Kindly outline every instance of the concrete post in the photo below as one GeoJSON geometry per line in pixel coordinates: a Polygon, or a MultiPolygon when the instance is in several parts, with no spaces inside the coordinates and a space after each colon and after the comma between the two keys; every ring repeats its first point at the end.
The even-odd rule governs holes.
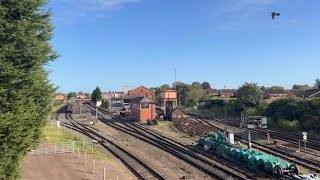
{"type": "Polygon", "coordinates": [[[103,173],[103,180],[105,180],[106,176],[106,171],[105,173],[106,169],[107,168],[104,168],[103,173]]]}
{"type": "Polygon", "coordinates": [[[72,143],[72,153],[74,153],[75,142],[73,140],[72,143]]]}
{"type": "Polygon", "coordinates": [[[86,154],[85,152],[84,163],[86,166],[86,154]]]}
{"type": "Polygon", "coordinates": [[[95,172],[95,160],[93,160],[93,169],[92,174],[96,173],[95,172]]]}

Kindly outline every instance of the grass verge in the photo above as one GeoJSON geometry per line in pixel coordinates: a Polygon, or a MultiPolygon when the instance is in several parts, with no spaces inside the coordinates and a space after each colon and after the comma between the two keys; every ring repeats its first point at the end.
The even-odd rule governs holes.
{"type": "MultiPolygon", "coordinates": [[[[110,160],[111,158],[104,153],[100,151],[95,147],[92,150],[92,145],[88,143],[84,143],[80,142],[80,137],[79,137],[66,129],[62,128],[58,128],[54,126],[50,125],[47,125],[47,126],[43,128],[42,134],[42,138],[48,143],[56,144],[62,146],[63,144],[67,144],[71,145],[72,140],[73,141],[77,142],[75,144],[75,152],[79,150],[82,154],[86,153],[92,155],[97,158],[100,159],[106,160],[110,160]]],[[[96,146],[95,143],[94,146],[96,146]]]]}

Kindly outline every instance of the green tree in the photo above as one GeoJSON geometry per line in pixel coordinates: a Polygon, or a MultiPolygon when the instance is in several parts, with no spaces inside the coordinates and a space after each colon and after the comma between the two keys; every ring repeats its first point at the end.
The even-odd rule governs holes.
{"type": "Polygon", "coordinates": [[[109,107],[109,101],[107,99],[103,99],[102,102],[101,107],[105,108],[106,109],[110,108],[109,107]]]}
{"type": "Polygon", "coordinates": [[[91,99],[95,105],[97,102],[97,101],[101,101],[102,99],[102,93],[99,87],[98,86],[93,90],[92,94],[91,99]]]}
{"type": "Polygon", "coordinates": [[[249,108],[249,107],[253,108],[260,104],[262,102],[263,98],[263,94],[262,90],[258,87],[256,83],[247,83],[247,82],[239,88],[237,94],[241,108],[249,108]]]}
{"type": "Polygon", "coordinates": [[[76,97],[77,93],[75,92],[70,92],[69,94],[68,92],[67,98],[69,99],[73,97],[76,97]]]}
{"type": "Polygon", "coordinates": [[[319,78],[315,80],[315,88],[316,88],[320,89],[320,79],[319,78]]]}
{"type": "Polygon", "coordinates": [[[190,87],[188,92],[187,93],[188,105],[190,106],[194,105],[198,105],[199,101],[203,98],[204,94],[205,94],[203,89],[201,88],[203,87],[200,87],[196,85],[197,86],[192,86],[190,87]]]}
{"type": "Polygon", "coordinates": [[[194,82],[190,85],[193,87],[201,89],[200,88],[202,89],[202,84],[199,82],[194,82]]]}
{"type": "Polygon", "coordinates": [[[211,89],[211,86],[209,82],[203,82],[202,84],[202,88],[205,89],[211,89]]]}
{"type": "Polygon", "coordinates": [[[299,89],[303,90],[310,89],[310,86],[306,84],[304,85],[300,85],[296,84],[292,86],[292,89],[299,89]]]}
{"type": "Polygon", "coordinates": [[[43,67],[49,62],[57,58],[57,54],[53,49],[50,43],[52,36],[53,26],[50,20],[51,12],[43,8],[47,1],[43,0],[0,0],[0,62],[0,152],[0,179],[19,179],[20,175],[20,165],[26,153],[38,143],[41,133],[42,128],[46,125],[48,117],[51,111],[53,95],[55,89],[50,83],[48,79],[48,71],[43,67]]]}

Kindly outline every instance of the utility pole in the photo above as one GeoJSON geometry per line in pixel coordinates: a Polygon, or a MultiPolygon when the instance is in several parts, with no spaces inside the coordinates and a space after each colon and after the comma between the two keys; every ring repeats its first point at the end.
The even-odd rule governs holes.
{"type": "Polygon", "coordinates": [[[176,91],[176,67],[174,70],[175,74],[175,79],[174,88],[176,91]]]}

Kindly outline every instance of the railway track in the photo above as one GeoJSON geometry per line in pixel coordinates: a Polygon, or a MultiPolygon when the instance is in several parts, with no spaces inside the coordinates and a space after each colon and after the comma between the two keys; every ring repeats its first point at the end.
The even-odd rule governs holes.
{"type": "MultiPolygon", "coordinates": [[[[273,130],[269,130],[270,136],[274,137],[274,138],[282,141],[287,142],[291,145],[297,150],[294,151],[298,151],[300,146],[302,147],[303,144],[299,145],[299,141],[296,140],[302,137],[301,136],[295,135],[288,133],[275,131],[273,130]],[[281,134],[280,136],[278,135],[281,134]]],[[[212,122],[217,122],[221,124],[227,125],[237,129],[241,129],[239,127],[239,122],[230,121],[226,121],[219,119],[213,119],[205,117],[205,118],[199,115],[193,115],[193,116],[196,120],[208,122],[206,123],[209,124],[212,122]]],[[[305,151],[305,153],[313,156],[316,157],[320,158],[320,140],[310,139],[310,142],[307,143],[307,147],[305,151]]],[[[252,129],[250,133],[257,134],[264,136],[268,133],[268,130],[258,129],[252,129]]],[[[315,165],[319,164],[320,162],[320,161],[315,161],[315,165]]],[[[305,148],[300,148],[300,152],[303,149],[305,148]]]]}
{"type": "Polygon", "coordinates": [[[270,178],[270,176],[266,178],[267,176],[258,172],[254,172],[247,169],[242,171],[231,166],[230,163],[220,157],[215,157],[218,159],[213,159],[213,157],[208,154],[204,156],[203,152],[197,151],[193,149],[187,148],[182,143],[161,135],[146,129],[141,126],[134,123],[125,123],[120,119],[114,116],[112,117],[120,121],[117,123],[112,123],[105,121],[103,116],[99,117],[107,124],[112,127],[120,131],[124,132],[158,147],[180,158],[193,165],[212,176],[212,172],[222,174],[216,171],[225,172],[225,177],[221,176],[217,177],[216,173],[213,178],[225,179],[228,177],[232,177],[236,179],[275,179],[274,177],[270,178]]]}
{"type": "Polygon", "coordinates": [[[100,145],[109,151],[121,160],[139,179],[148,180],[158,179],[161,180],[165,180],[166,178],[158,172],[149,167],[148,165],[134,156],[111,140],[99,134],[99,132],[93,129],[91,129],[80,123],[72,119],[72,117],[70,113],[66,113],[65,116],[68,122],[67,123],[63,122],[62,125],[66,127],[79,132],[89,137],[90,138],[97,140],[100,145]]]}
{"type": "MultiPolygon", "coordinates": [[[[294,144],[298,146],[298,142],[297,140],[301,139],[302,141],[302,135],[299,135],[285,132],[281,131],[269,130],[269,133],[278,139],[281,140],[294,144]]],[[[234,127],[239,127],[240,123],[239,121],[226,121],[219,119],[214,119],[210,118],[195,114],[191,114],[192,116],[197,118],[221,122],[221,123],[234,127]]],[[[308,149],[313,150],[320,151],[320,140],[312,138],[309,137],[307,142],[306,145],[308,149]]],[[[257,130],[251,130],[254,132],[267,134],[267,130],[259,129],[255,129],[257,130]]]]}
{"type": "MultiPolygon", "coordinates": [[[[275,148],[271,148],[268,146],[253,140],[252,143],[253,141],[252,147],[272,155],[277,156],[290,162],[294,162],[296,164],[308,169],[319,173],[320,171],[320,163],[315,161],[312,161],[302,157],[294,155],[285,151],[275,148]]],[[[221,122],[221,120],[215,120],[217,121],[210,119],[212,120],[203,119],[198,117],[194,117],[198,120],[203,121],[209,125],[209,126],[216,127],[214,123],[218,122],[222,124],[228,125],[228,123],[226,122],[221,122]]],[[[235,135],[235,139],[239,141],[243,140],[242,139],[242,137],[238,136],[235,135]]]]}

